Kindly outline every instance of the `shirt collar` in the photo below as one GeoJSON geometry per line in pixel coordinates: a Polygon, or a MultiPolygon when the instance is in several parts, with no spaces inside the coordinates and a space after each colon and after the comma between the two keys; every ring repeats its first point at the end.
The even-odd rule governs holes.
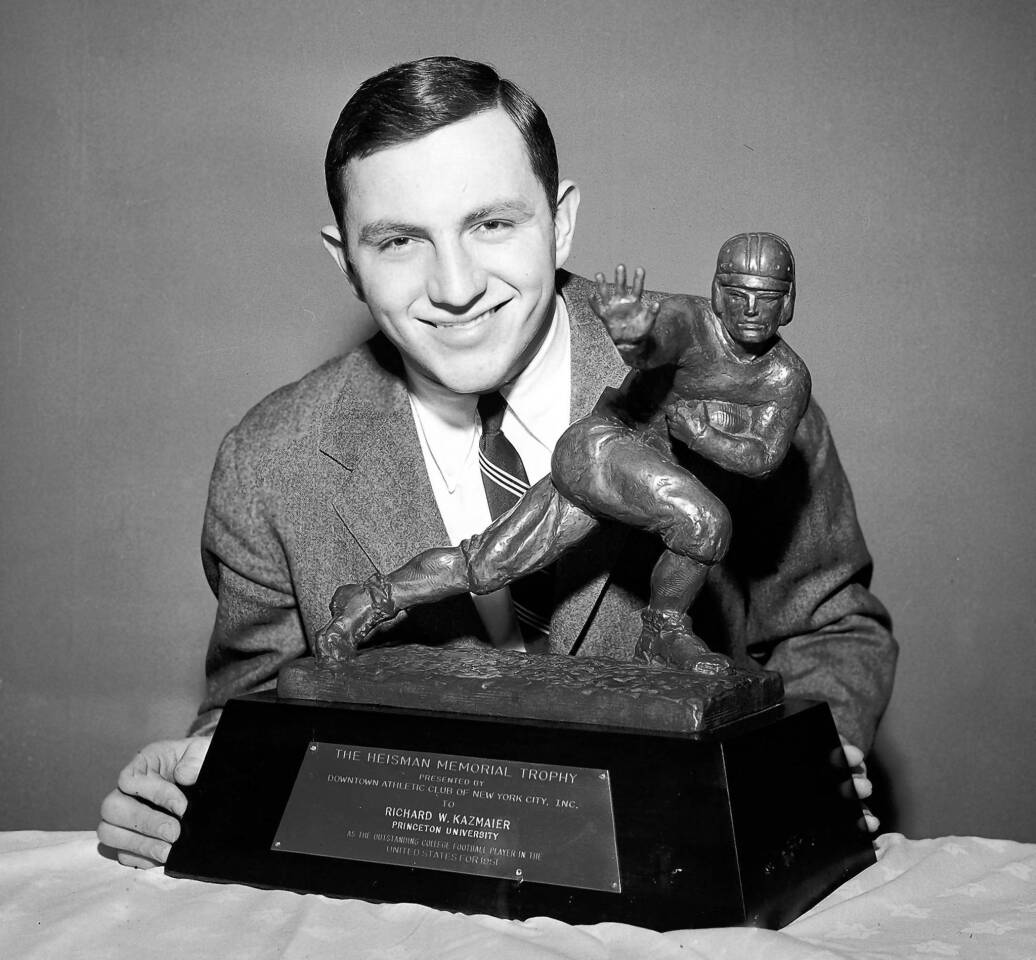
{"type": "Polygon", "coordinates": [[[570,372],[570,336],[568,311],[563,298],[558,296],[556,300],[556,310],[548,333],[531,361],[515,379],[501,389],[511,411],[529,433],[548,449],[552,449],[558,438],[558,433],[552,422],[560,416],[563,420],[562,429],[568,425],[568,407],[570,372]],[[559,398],[563,398],[563,410],[558,409],[559,398]]]}

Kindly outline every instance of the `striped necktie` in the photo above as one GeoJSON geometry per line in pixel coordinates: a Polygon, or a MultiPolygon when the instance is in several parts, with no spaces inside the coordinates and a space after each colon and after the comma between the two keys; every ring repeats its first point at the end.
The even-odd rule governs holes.
{"type": "MultiPolygon", "coordinates": [[[[479,463],[491,516],[494,520],[514,506],[529,487],[526,471],[517,451],[502,431],[502,422],[507,406],[505,399],[498,391],[479,397],[478,411],[482,424],[482,433],[479,445],[479,463]]],[[[511,599],[527,649],[543,648],[549,632],[550,617],[553,605],[553,570],[549,568],[529,575],[510,584],[511,599]]]]}

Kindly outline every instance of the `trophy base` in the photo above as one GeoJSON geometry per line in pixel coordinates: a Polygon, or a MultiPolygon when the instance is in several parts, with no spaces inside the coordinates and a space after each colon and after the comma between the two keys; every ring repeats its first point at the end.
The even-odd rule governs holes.
{"type": "Polygon", "coordinates": [[[764,670],[737,669],[715,677],[678,669],[607,658],[546,654],[530,655],[480,646],[428,647],[413,644],[394,647],[373,648],[348,661],[325,663],[313,658],[302,658],[285,665],[278,675],[277,694],[282,698],[417,709],[508,718],[599,725],[684,734],[705,732],[778,705],[785,699],[780,674],[764,670]]]}
{"type": "Polygon", "coordinates": [[[745,924],[778,928],[788,923],[875,859],[829,709],[822,702],[794,701],[704,734],[678,734],[430,711],[279,699],[270,692],[233,699],[225,708],[165,870],[171,875],[379,901],[414,902],[442,909],[523,919],[543,914],[572,923],[623,922],[660,930],[745,924]]]}

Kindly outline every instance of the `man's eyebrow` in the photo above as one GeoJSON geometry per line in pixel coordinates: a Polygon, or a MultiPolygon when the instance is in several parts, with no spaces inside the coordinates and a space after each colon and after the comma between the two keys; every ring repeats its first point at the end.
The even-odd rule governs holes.
{"type": "Polygon", "coordinates": [[[505,198],[494,199],[465,215],[463,222],[467,225],[503,214],[514,214],[527,217],[533,215],[534,209],[528,202],[520,198],[505,198]]]}
{"type": "Polygon", "coordinates": [[[364,224],[358,231],[358,242],[365,244],[376,244],[383,240],[395,235],[423,235],[423,229],[415,224],[386,219],[381,219],[364,224]]]}

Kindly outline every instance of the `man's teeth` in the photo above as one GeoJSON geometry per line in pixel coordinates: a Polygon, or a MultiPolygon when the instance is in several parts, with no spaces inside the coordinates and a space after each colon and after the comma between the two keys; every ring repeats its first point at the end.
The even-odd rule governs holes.
{"type": "Polygon", "coordinates": [[[475,324],[483,318],[493,315],[499,310],[502,305],[498,305],[467,320],[459,321],[449,321],[437,323],[433,321],[427,321],[437,328],[456,329],[460,329],[468,327],[475,324]]]}

